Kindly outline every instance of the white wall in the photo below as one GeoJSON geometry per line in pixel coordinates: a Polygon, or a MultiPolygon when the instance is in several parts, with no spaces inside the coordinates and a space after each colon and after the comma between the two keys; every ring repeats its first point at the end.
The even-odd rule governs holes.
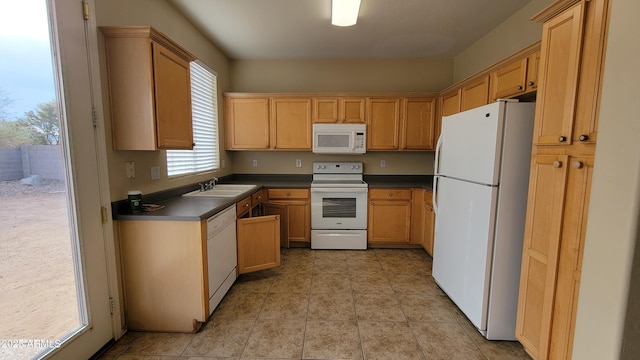
{"type": "MultiPolygon", "coordinates": [[[[640,122],[638,108],[637,90],[640,83],[640,67],[637,60],[640,56],[637,19],[640,9],[640,1],[613,0],[612,4],[599,119],[599,129],[586,238],[573,353],[574,359],[620,359],[629,287],[631,280],[636,284],[633,288],[637,297],[639,278],[630,279],[634,250],[638,237],[638,214],[640,203],[640,122]]],[[[626,354],[626,358],[640,359],[636,346],[636,353],[626,354]]],[[[628,320],[636,322],[636,333],[639,318],[628,320]]]]}
{"type": "Polygon", "coordinates": [[[524,48],[540,40],[542,29],[542,24],[537,23],[530,21],[531,17],[539,12],[556,0],[532,0],[531,2],[506,20],[475,43],[463,51],[455,57],[455,64],[453,77],[455,83],[470,76],[524,48]]]}

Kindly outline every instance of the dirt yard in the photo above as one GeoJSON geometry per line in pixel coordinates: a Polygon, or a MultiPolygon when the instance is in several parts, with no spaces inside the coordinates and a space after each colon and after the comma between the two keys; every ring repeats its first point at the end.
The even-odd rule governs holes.
{"type": "Polygon", "coordinates": [[[67,212],[66,196],[63,183],[43,180],[41,186],[22,185],[17,181],[0,181],[0,320],[0,358],[30,358],[45,349],[28,342],[29,340],[52,341],[58,339],[77,327],[79,321],[71,245],[67,212]]]}

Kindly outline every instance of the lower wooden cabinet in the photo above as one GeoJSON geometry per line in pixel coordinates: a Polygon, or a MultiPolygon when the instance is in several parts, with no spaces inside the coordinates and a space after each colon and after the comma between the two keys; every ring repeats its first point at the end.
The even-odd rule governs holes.
{"type": "Polygon", "coordinates": [[[411,216],[412,210],[411,193],[411,189],[369,189],[368,224],[368,243],[373,244],[409,244],[411,239],[411,216]]]}
{"type": "Polygon", "coordinates": [[[268,191],[268,203],[273,204],[286,205],[287,225],[287,238],[283,239],[282,246],[285,247],[295,246],[310,247],[310,232],[311,226],[310,222],[311,215],[310,194],[309,189],[294,189],[270,188],[268,191]]]}
{"type": "Polygon", "coordinates": [[[208,296],[206,239],[207,241],[206,223],[201,221],[151,221],[127,220],[118,222],[125,296],[126,302],[126,320],[129,330],[153,331],[196,332],[208,317],[208,296]]]}
{"type": "Polygon", "coordinates": [[[238,265],[238,273],[241,274],[273,268],[280,265],[280,219],[278,215],[263,216],[237,219],[237,243],[238,265]]]}
{"type": "Polygon", "coordinates": [[[532,356],[541,359],[558,359],[571,358],[575,320],[582,262],[582,256],[586,226],[594,156],[546,155],[535,155],[532,161],[527,216],[525,230],[516,333],[518,339],[532,356]]]}
{"type": "Polygon", "coordinates": [[[423,190],[422,209],[422,228],[423,240],[422,244],[424,249],[429,255],[433,256],[434,239],[435,223],[435,213],[433,208],[432,197],[432,192],[427,190],[423,190]]]}

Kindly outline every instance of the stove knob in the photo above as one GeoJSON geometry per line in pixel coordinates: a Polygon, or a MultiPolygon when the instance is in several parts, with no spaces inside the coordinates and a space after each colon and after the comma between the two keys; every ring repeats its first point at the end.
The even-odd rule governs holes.
{"type": "Polygon", "coordinates": [[[353,169],[356,167],[353,165],[351,165],[350,168],[353,169]]]}

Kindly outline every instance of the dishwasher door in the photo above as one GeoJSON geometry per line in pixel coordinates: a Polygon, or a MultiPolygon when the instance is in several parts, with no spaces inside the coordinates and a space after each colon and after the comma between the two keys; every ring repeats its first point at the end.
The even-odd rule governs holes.
{"type": "Polygon", "coordinates": [[[236,278],[237,257],[236,244],[236,213],[235,204],[222,212],[207,220],[207,234],[208,232],[207,247],[208,279],[209,287],[209,314],[211,314],[234,282],[236,278]]]}

